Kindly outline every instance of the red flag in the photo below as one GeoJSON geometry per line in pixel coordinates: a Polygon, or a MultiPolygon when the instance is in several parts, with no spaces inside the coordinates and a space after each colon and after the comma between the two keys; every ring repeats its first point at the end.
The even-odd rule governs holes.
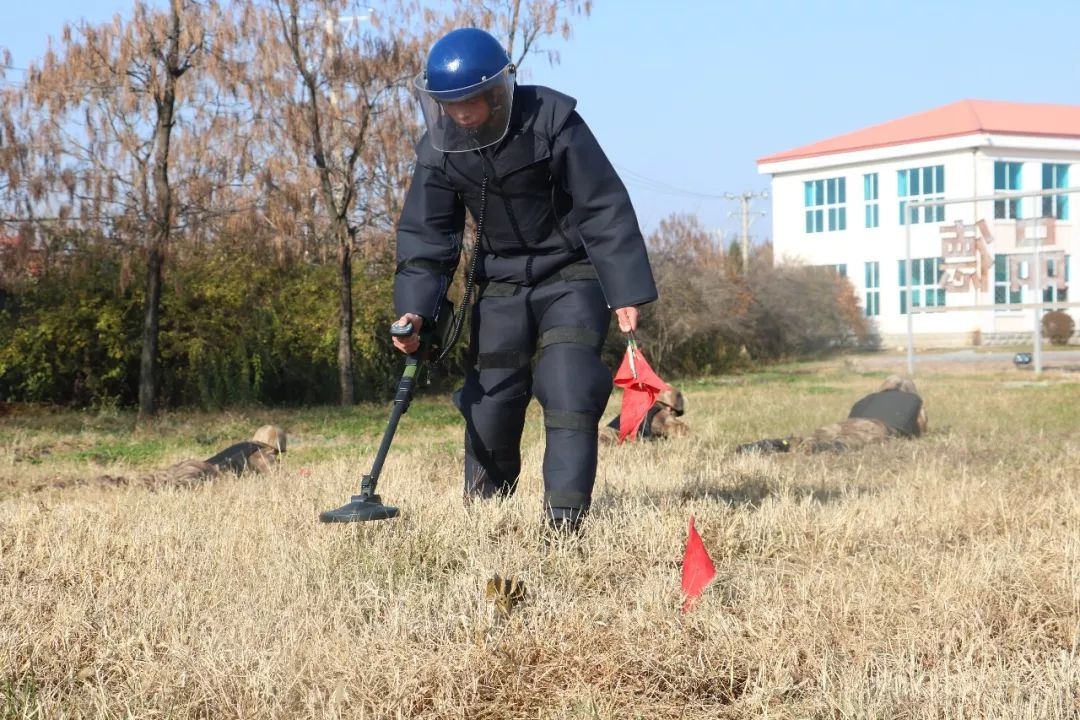
{"type": "Polygon", "coordinates": [[[684,613],[689,611],[697,599],[716,576],[715,567],[696,529],[692,514],[689,519],[688,537],[683,560],[681,584],[684,600],[682,609],[684,613]]]}
{"type": "Polygon", "coordinates": [[[614,377],[614,385],[623,388],[623,393],[619,424],[619,443],[623,442],[625,438],[636,434],[658,394],[669,386],[656,375],[634,343],[629,343],[623,360],[614,377]]]}

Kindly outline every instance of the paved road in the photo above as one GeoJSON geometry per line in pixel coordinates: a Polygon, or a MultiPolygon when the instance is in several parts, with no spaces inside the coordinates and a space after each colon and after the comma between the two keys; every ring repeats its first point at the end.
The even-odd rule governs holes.
{"type": "MultiPolygon", "coordinates": [[[[915,352],[914,363],[917,368],[922,362],[949,363],[991,363],[1011,365],[1016,352],[979,351],[968,349],[951,351],[915,352]]],[[[1080,366],[1080,350],[1044,350],[1040,353],[1043,368],[1070,366],[1080,366]]],[[[880,355],[863,355],[853,356],[857,363],[870,365],[893,365],[907,362],[907,353],[889,353],[880,355]]],[[[1030,354],[1031,350],[1023,350],[1026,352],[1030,354]]]]}

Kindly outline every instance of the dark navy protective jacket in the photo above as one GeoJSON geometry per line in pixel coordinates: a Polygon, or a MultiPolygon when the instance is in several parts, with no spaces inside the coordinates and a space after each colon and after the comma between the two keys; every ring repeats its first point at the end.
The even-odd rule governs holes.
{"type": "Polygon", "coordinates": [[[215,467],[222,472],[230,472],[239,475],[251,465],[251,458],[257,453],[261,453],[268,462],[276,458],[279,453],[278,448],[257,441],[244,441],[232,445],[206,460],[206,463],[215,467]]]}
{"type": "Polygon", "coordinates": [[[878,420],[894,431],[906,437],[914,437],[919,434],[918,419],[923,400],[916,394],[893,389],[873,393],[862,398],[853,406],[848,417],[878,420]]]}
{"type": "Polygon", "coordinates": [[[642,233],[625,187],[583,119],[575,111],[575,99],[542,86],[516,86],[508,135],[497,145],[475,152],[445,153],[434,150],[425,134],[417,146],[417,160],[397,230],[397,270],[394,295],[397,314],[414,313],[431,321],[459,263],[466,208],[478,219],[483,205],[484,235],[476,279],[532,286],[568,266],[592,262],[608,304],[613,309],[650,303],[658,297],[642,233]],[[486,175],[486,204],[480,201],[486,175]]]}

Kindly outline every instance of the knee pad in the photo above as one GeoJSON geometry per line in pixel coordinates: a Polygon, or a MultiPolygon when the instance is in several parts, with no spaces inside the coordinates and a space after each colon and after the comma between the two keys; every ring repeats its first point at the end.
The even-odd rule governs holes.
{"type": "Polygon", "coordinates": [[[599,334],[586,328],[566,327],[554,327],[542,334],[539,343],[541,350],[534,373],[535,395],[545,407],[588,414],[593,424],[597,424],[610,396],[613,385],[611,371],[603,363],[598,351],[603,339],[599,334]]]}

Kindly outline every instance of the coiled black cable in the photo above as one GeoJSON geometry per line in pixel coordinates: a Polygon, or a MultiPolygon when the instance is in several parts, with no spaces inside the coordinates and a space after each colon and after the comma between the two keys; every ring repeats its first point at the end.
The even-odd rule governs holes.
{"type": "Polygon", "coordinates": [[[476,226],[475,237],[465,283],[463,296],[460,308],[455,314],[452,327],[444,346],[434,363],[441,363],[447,356],[458,340],[464,325],[465,317],[470,304],[479,262],[487,200],[488,175],[485,171],[482,181],[480,195],[480,203],[476,226]]]}

